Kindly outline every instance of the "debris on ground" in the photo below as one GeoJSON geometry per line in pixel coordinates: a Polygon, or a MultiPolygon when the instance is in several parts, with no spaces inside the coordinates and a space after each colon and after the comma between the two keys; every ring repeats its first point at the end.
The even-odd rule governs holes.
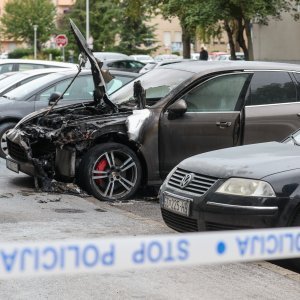
{"type": "Polygon", "coordinates": [[[39,203],[49,203],[47,202],[49,201],[40,199],[36,202],[39,203]]]}
{"type": "Polygon", "coordinates": [[[4,194],[0,194],[0,198],[9,198],[13,197],[13,194],[11,193],[2,193],[4,194]]]}
{"type": "Polygon", "coordinates": [[[32,191],[25,190],[21,190],[19,193],[20,195],[21,193],[21,195],[26,197],[27,196],[31,196],[36,194],[36,192],[32,191]]]}
{"type": "Polygon", "coordinates": [[[55,180],[51,180],[53,181],[48,182],[48,184],[44,186],[43,187],[42,189],[38,189],[39,191],[42,190],[43,192],[61,194],[67,194],[76,195],[82,197],[88,197],[89,195],[77,185],[74,183],[68,183],[60,182],[55,180]]]}

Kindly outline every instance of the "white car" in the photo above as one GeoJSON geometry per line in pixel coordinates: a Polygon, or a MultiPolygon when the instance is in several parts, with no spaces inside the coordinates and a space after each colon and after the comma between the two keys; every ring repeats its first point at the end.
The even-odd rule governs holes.
{"type": "Polygon", "coordinates": [[[94,57],[102,61],[107,60],[112,60],[125,59],[129,59],[131,58],[127,55],[122,53],[114,52],[93,52],[94,57]]]}
{"type": "Polygon", "coordinates": [[[73,68],[73,69],[77,68],[77,65],[75,64],[63,62],[52,61],[40,60],[18,59],[0,59],[0,74],[8,72],[12,72],[25,71],[34,69],[51,68],[73,68]]]}
{"type": "Polygon", "coordinates": [[[144,55],[140,54],[142,55],[130,55],[131,58],[138,61],[145,63],[154,62],[154,60],[150,55],[146,55],[142,54],[144,55]]]}
{"type": "Polygon", "coordinates": [[[196,53],[191,53],[191,59],[198,60],[199,60],[200,54],[201,53],[194,52],[196,53]]]}
{"type": "MultiPolygon", "coordinates": [[[[220,55],[215,59],[221,61],[226,61],[231,60],[231,55],[229,54],[222,54],[224,55],[220,55]]],[[[236,52],[236,60],[245,60],[244,55],[244,53],[242,52],[236,52]]]]}
{"type": "Polygon", "coordinates": [[[6,52],[0,54],[0,59],[7,59],[8,57],[8,53],[6,52]]]}
{"type": "Polygon", "coordinates": [[[163,54],[155,56],[154,60],[157,62],[158,62],[166,60],[174,60],[183,58],[179,56],[174,54],[163,54]]]}

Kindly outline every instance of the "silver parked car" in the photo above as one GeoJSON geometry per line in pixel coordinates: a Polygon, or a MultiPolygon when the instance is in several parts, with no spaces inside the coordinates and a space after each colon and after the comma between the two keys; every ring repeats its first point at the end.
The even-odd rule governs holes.
{"type": "Polygon", "coordinates": [[[18,59],[0,59],[0,74],[8,72],[14,72],[30,70],[34,69],[51,68],[71,68],[75,69],[77,68],[76,64],[69,63],[63,62],[52,61],[40,60],[18,59]]]}

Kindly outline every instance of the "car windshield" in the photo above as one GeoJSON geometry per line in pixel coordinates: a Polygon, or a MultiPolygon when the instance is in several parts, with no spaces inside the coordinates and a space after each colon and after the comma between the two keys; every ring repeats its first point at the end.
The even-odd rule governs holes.
{"type": "Polygon", "coordinates": [[[111,101],[119,105],[133,100],[133,87],[135,81],[140,80],[142,85],[146,92],[146,99],[149,105],[149,99],[156,102],[166,95],[181,83],[189,78],[195,74],[187,71],[172,69],[161,69],[155,69],[141,76],[137,79],[129,83],[122,88],[117,91],[110,96],[111,101]]]}
{"type": "Polygon", "coordinates": [[[29,76],[27,75],[29,74],[21,73],[23,72],[19,72],[0,80],[0,90],[5,89],[13,83],[23,79],[29,76]]]}
{"type": "Polygon", "coordinates": [[[64,74],[62,73],[51,73],[53,74],[46,75],[29,82],[10,91],[3,96],[7,98],[14,100],[25,100],[24,98],[31,95],[31,93],[35,91],[38,87],[41,87],[48,83],[50,84],[53,80],[58,79],[64,76],[64,74]]]}

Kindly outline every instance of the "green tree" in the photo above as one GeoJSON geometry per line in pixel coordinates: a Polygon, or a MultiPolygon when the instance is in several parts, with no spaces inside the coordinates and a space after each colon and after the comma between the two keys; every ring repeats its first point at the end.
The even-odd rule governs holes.
{"type": "Polygon", "coordinates": [[[0,21],[2,25],[2,31],[7,37],[21,40],[33,45],[34,39],[34,32],[33,25],[38,25],[37,33],[38,41],[38,47],[40,48],[42,43],[47,41],[54,30],[55,26],[54,22],[55,14],[55,7],[51,0],[11,0],[6,3],[4,10],[4,13],[0,21]]]}
{"type": "MultiPolygon", "coordinates": [[[[90,23],[90,34],[93,38],[93,48],[97,51],[109,51],[113,50],[115,41],[115,36],[120,30],[120,25],[118,19],[121,14],[120,10],[117,6],[113,5],[112,1],[104,0],[89,0],[90,8],[89,6],[90,15],[89,13],[90,23]]],[[[75,4],[71,10],[69,14],[65,15],[65,19],[63,23],[65,28],[69,29],[69,17],[73,20],[80,29],[85,37],[86,21],[86,0],[77,0],[75,4]]]]}
{"type": "MultiPolygon", "coordinates": [[[[231,56],[235,59],[235,50],[236,42],[243,49],[246,59],[253,59],[253,53],[251,35],[251,23],[253,19],[257,19],[266,26],[270,17],[280,18],[282,11],[291,11],[294,4],[299,0],[210,0],[147,0],[154,5],[159,5],[162,12],[165,17],[170,17],[177,16],[179,19],[183,28],[183,35],[186,30],[192,35],[195,28],[201,29],[200,32],[205,32],[211,35],[219,33],[219,24],[223,24],[223,30],[227,32],[231,52],[231,56]],[[244,34],[246,33],[247,43],[244,38],[244,34]]],[[[188,42],[183,39],[183,43],[188,42]]],[[[188,56],[184,52],[184,57],[188,56]]]]}
{"type": "MultiPolygon", "coordinates": [[[[145,15],[143,1],[137,0],[90,0],[90,34],[93,38],[93,51],[120,51],[128,54],[132,54],[135,52],[142,52],[139,47],[148,39],[153,39],[153,27],[145,25],[149,17],[145,15]]],[[[69,29],[69,17],[75,22],[85,36],[86,20],[86,0],[77,0],[70,13],[65,15],[63,19],[59,21],[60,27],[66,34],[69,29]]],[[[72,48],[76,49],[73,43],[73,39],[70,35],[68,49],[72,48]]]]}
{"type": "Polygon", "coordinates": [[[151,26],[147,23],[151,18],[151,12],[152,8],[146,1],[136,0],[115,0],[116,5],[119,7],[122,12],[122,15],[119,21],[122,25],[120,27],[119,36],[120,40],[117,49],[122,52],[128,54],[145,53],[149,53],[156,48],[142,48],[143,45],[147,44],[147,41],[154,41],[154,31],[155,27],[151,26]]]}
{"type": "Polygon", "coordinates": [[[197,25],[203,28],[209,28],[218,22],[223,22],[223,29],[227,32],[232,59],[235,59],[235,48],[236,42],[243,49],[246,59],[253,59],[253,54],[251,34],[251,23],[254,19],[258,19],[263,24],[267,25],[270,17],[280,18],[282,12],[292,10],[293,4],[293,0],[254,0],[250,1],[246,0],[191,0],[190,3],[191,8],[186,21],[189,24],[197,25]],[[247,43],[244,38],[244,34],[246,33],[247,43]]]}

